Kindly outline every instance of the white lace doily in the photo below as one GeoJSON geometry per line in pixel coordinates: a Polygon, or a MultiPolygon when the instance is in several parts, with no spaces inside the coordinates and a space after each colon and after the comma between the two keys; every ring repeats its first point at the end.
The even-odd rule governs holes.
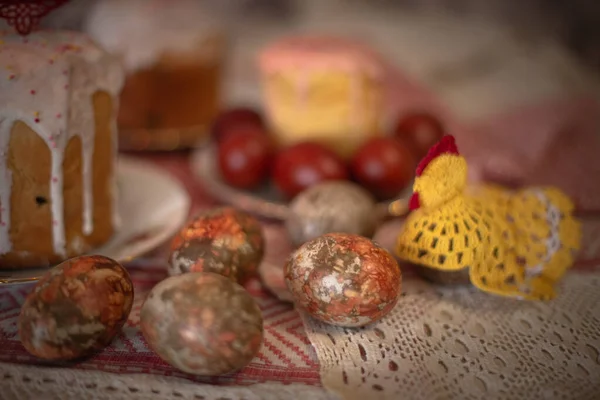
{"type": "Polygon", "coordinates": [[[285,385],[278,383],[266,383],[247,386],[217,386],[195,383],[182,379],[148,375],[120,375],[111,373],[57,368],[46,368],[0,363],[0,400],[126,400],[164,400],[284,400],[296,399],[317,400],[336,400],[337,396],[329,394],[321,388],[300,384],[285,385]]]}
{"type": "Polygon", "coordinates": [[[415,279],[405,282],[403,295],[392,313],[376,324],[360,329],[346,329],[329,326],[303,315],[308,335],[319,356],[323,385],[347,400],[384,399],[423,400],[468,399],[537,399],[591,400],[600,398],[600,274],[571,273],[565,280],[556,299],[548,303],[519,301],[492,296],[469,288],[440,288],[415,279]]]}

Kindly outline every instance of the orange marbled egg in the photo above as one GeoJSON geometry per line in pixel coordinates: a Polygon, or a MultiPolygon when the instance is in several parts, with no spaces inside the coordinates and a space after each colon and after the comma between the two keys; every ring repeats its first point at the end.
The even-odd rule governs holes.
{"type": "Polygon", "coordinates": [[[393,309],[401,292],[401,271],[396,261],[390,253],[372,241],[359,235],[338,233],[329,233],[305,243],[292,254],[285,266],[285,278],[287,286],[294,298],[294,303],[315,318],[327,323],[344,327],[359,327],[377,321],[393,309]]]}
{"type": "Polygon", "coordinates": [[[204,212],[193,218],[173,239],[169,258],[168,271],[171,276],[191,272],[208,272],[217,273],[226,277],[235,282],[242,283],[248,279],[257,276],[258,267],[263,258],[265,244],[261,224],[253,216],[232,207],[219,207],[204,212]]]}
{"type": "Polygon", "coordinates": [[[120,331],[130,314],[134,297],[134,290],[129,274],[118,262],[103,256],[81,256],[66,261],[53,268],[43,276],[26,299],[22,307],[18,322],[20,340],[27,351],[37,357],[50,360],[72,360],[87,356],[106,347],[120,331]]]}

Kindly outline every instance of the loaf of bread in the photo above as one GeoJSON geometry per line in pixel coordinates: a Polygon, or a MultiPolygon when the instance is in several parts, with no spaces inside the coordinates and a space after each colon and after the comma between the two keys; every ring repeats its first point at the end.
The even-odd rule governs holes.
{"type": "Polygon", "coordinates": [[[114,234],[118,221],[116,202],[116,118],[118,107],[118,98],[124,79],[120,63],[97,46],[85,36],[77,33],[60,31],[40,31],[25,37],[0,32],[0,268],[22,268],[47,266],[84,253],[104,243],[114,234]]]}

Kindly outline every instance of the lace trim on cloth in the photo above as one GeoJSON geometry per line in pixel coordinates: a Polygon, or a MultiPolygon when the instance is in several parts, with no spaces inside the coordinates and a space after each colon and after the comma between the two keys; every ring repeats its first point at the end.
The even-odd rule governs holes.
{"type": "Polygon", "coordinates": [[[316,348],[320,362],[322,385],[347,400],[384,399],[422,400],[463,399],[552,399],[585,400],[599,399],[600,390],[600,274],[571,272],[561,284],[556,299],[547,303],[519,301],[485,294],[471,287],[445,288],[414,280],[405,281],[403,295],[394,310],[379,323],[360,329],[347,329],[330,326],[302,314],[309,339],[316,348]]]}
{"type": "Polygon", "coordinates": [[[119,375],[110,373],[56,368],[39,367],[0,363],[0,399],[5,400],[55,400],[160,400],[167,399],[190,400],[286,400],[291,399],[336,400],[337,396],[329,394],[325,389],[301,384],[284,385],[277,383],[266,383],[247,386],[218,386],[193,383],[182,379],[148,375],[119,375]]]}

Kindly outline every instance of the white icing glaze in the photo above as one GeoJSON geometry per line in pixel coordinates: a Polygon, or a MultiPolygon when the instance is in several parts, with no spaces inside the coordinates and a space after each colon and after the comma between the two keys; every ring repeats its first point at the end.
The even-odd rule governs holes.
{"type": "MultiPolygon", "coordinates": [[[[25,38],[0,31],[0,177],[7,178],[0,181],[0,254],[8,252],[13,248],[10,239],[10,206],[12,181],[11,172],[7,166],[8,147],[14,123],[20,121],[26,124],[46,142],[51,153],[51,165],[50,200],[53,228],[53,247],[56,254],[65,256],[65,230],[63,214],[63,174],[62,167],[65,149],[72,136],[80,136],[82,147],[83,223],[82,230],[85,236],[93,232],[93,196],[92,167],[95,134],[94,123],[93,94],[98,91],[105,91],[113,97],[113,114],[115,119],[118,106],[118,95],[122,87],[124,77],[119,63],[83,35],[74,32],[40,31],[25,38]]],[[[114,218],[116,222],[116,185],[113,185],[114,218]]],[[[116,144],[116,124],[113,123],[112,142],[116,144]]],[[[116,147],[112,155],[116,158],[116,147]]]]}
{"type": "Polygon", "coordinates": [[[127,71],[131,72],[150,67],[167,51],[189,53],[201,53],[200,42],[219,31],[218,19],[197,1],[191,0],[177,0],[176,7],[170,0],[104,0],[98,2],[92,9],[85,24],[85,32],[107,50],[121,57],[127,71]]]}

